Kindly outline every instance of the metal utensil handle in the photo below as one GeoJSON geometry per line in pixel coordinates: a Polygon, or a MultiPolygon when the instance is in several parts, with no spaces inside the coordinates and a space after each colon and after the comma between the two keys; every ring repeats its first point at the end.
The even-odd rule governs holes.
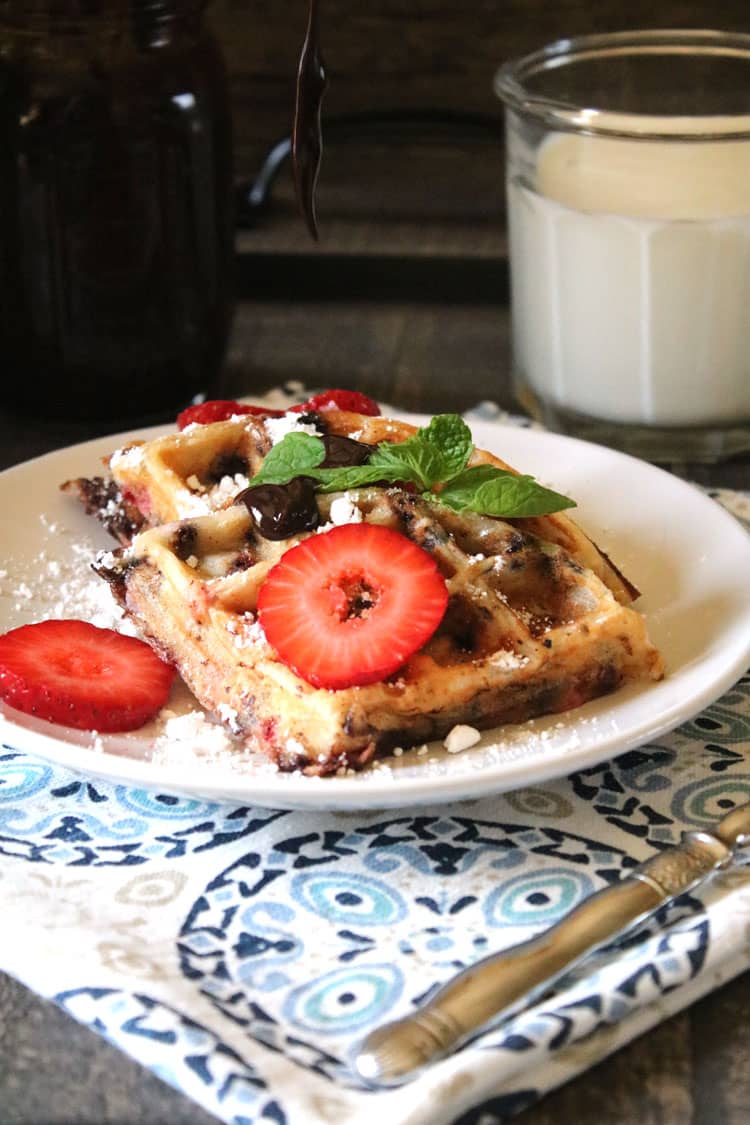
{"type": "Polygon", "coordinates": [[[376,1029],[364,1039],[354,1063],[359,1076],[372,1085],[393,1087],[411,1079],[419,1070],[456,1049],[483,1029],[529,1005],[576,964],[602,946],[643,922],[661,906],[697,884],[732,859],[732,851],[709,833],[687,833],[680,846],[655,855],[619,883],[594,894],[537,937],[482,960],[459,973],[413,1014],[376,1029]]]}

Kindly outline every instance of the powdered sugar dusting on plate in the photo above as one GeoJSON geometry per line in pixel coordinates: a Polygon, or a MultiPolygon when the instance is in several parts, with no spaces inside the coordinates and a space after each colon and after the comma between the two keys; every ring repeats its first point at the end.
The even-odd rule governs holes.
{"type": "Polygon", "coordinates": [[[0,598],[3,604],[3,619],[9,628],[45,619],[77,619],[132,635],[136,632],[113,597],[107,584],[92,571],[91,566],[99,545],[87,537],[76,537],[61,524],[49,522],[42,514],[42,547],[31,557],[6,557],[0,576],[0,598]]]}
{"type": "MultiPolygon", "coordinates": [[[[73,532],[61,522],[52,522],[43,513],[40,518],[39,549],[31,555],[5,558],[0,573],[0,597],[4,624],[9,629],[47,619],[75,619],[87,621],[97,626],[136,636],[138,631],[113,596],[107,583],[91,569],[92,560],[102,555],[100,544],[90,537],[73,532]]],[[[164,765],[208,763],[230,769],[276,772],[275,765],[243,745],[223,723],[206,714],[178,676],[168,704],[155,718],[139,730],[125,734],[101,735],[97,731],[71,733],[65,728],[66,736],[90,748],[93,754],[112,753],[140,757],[164,765]]],[[[229,715],[221,715],[231,729],[229,715]]],[[[58,728],[43,723],[51,732],[58,728]]]]}
{"type": "Polygon", "coordinates": [[[228,754],[236,753],[242,755],[242,748],[224,727],[210,721],[203,710],[192,709],[181,715],[168,712],[160,717],[162,728],[155,741],[152,759],[155,763],[164,764],[192,757],[213,763],[224,762],[228,754]]]}

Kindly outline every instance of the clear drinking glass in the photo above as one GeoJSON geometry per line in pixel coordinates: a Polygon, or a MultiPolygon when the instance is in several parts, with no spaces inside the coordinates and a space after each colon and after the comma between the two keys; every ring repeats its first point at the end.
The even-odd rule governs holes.
{"type": "Polygon", "coordinates": [[[652,460],[718,460],[750,446],[750,36],[702,30],[621,32],[563,40],[500,68],[494,86],[506,109],[508,212],[512,293],[512,328],[515,388],[520,402],[549,427],[621,448],[652,460]]]}

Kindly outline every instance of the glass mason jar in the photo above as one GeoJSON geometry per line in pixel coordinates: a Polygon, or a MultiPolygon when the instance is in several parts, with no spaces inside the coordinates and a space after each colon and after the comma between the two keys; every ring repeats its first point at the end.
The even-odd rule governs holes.
{"type": "Polygon", "coordinates": [[[0,0],[0,402],[41,415],[117,420],[154,417],[214,388],[221,368],[230,319],[230,276],[233,232],[230,110],[224,65],[217,44],[203,23],[201,0],[0,0]]]}

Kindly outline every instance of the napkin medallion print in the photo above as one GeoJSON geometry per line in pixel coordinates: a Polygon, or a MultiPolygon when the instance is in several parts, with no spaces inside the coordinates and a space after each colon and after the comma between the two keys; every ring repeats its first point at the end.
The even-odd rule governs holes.
{"type": "MultiPolygon", "coordinates": [[[[269,855],[247,855],[212,882],[197,903],[180,940],[183,970],[198,982],[201,991],[254,1038],[340,1086],[351,1084],[351,1048],[366,1032],[409,1009],[457,971],[491,948],[513,944],[555,921],[593,891],[622,877],[635,863],[624,852],[550,826],[542,828],[451,816],[421,816],[365,823],[349,834],[317,832],[292,840],[279,840],[269,855]]],[[[571,996],[561,1009],[541,1007],[522,1033],[508,1028],[484,1048],[507,1054],[542,1049],[552,1053],[623,1017],[633,1006],[653,1000],[694,976],[703,965],[708,933],[701,903],[687,897],[654,920],[647,963],[643,962],[644,933],[619,949],[617,973],[604,972],[611,953],[570,979],[571,996]]]]}
{"type": "Polygon", "coordinates": [[[750,774],[748,770],[747,751],[750,740],[750,675],[745,675],[722,699],[669,735],[667,739],[624,754],[614,760],[571,775],[570,784],[575,795],[587,802],[587,806],[609,824],[656,849],[677,845],[684,830],[709,829],[732,808],[750,801],[750,774]]]}
{"type": "Polygon", "coordinates": [[[233,1106],[231,1122],[260,1122],[277,1125],[288,1125],[288,1119],[277,1099],[272,1096],[258,1071],[214,1032],[173,1007],[148,996],[115,989],[81,988],[59,993],[52,998],[75,1019],[101,1034],[170,1084],[218,1113],[217,1107],[227,1103],[233,1106]]]}
{"type": "Polygon", "coordinates": [[[66,770],[6,747],[0,749],[0,854],[43,864],[60,864],[73,867],[134,866],[160,859],[173,859],[231,844],[262,829],[287,813],[279,811],[237,809],[221,803],[154,793],[141,789],[86,780],[66,770]]]}
{"type": "Polygon", "coordinates": [[[312,831],[296,838],[283,835],[284,823],[265,853],[248,852],[212,880],[197,900],[181,932],[179,946],[183,971],[219,1009],[245,1028],[248,1034],[315,1072],[345,1084],[352,1081],[349,1053],[354,1042],[370,1029],[403,1010],[492,947],[522,939],[533,928],[550,924],[583,898],[635,865],[624,852],[555,828],[512,825],[453,816],[422,815],[383,820],[365,818],[352,831],[312,831]]]}

